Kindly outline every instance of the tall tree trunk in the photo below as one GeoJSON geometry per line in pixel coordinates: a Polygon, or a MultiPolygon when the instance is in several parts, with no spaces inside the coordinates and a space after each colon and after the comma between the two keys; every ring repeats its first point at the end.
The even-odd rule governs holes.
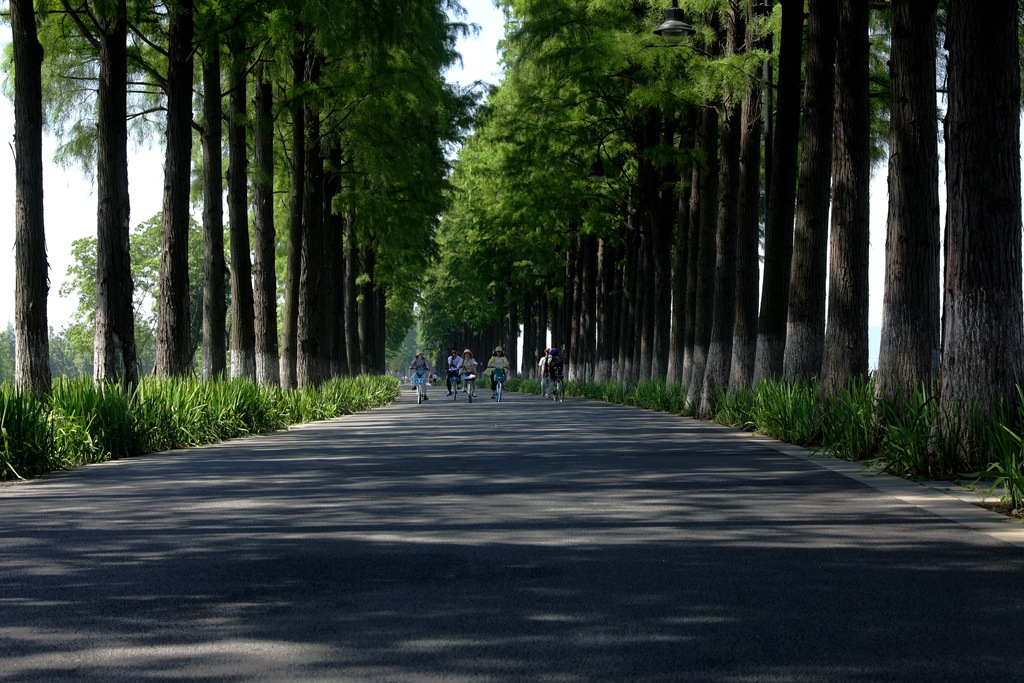
{"type": "Polygon", "coordinates": [[[936,49],[935,45],[937,0],[896,0],[892,3],[891,106],[888,177],[889,200],[886,249],[886,271],[882,316],[882,330],[876,378],[876,396],[886,399],[909,394],[916,386],[928,388],[938,375],[940,354],[940,231],[937,145],[938,129],[935,95],[936,71],[936,49]]]}
{"type": "MultiPolygon", "coordinates": [[[[296,97],[292,106],[292,141],[291,192],[289,208],[289,227],[287,249],[287,261],[281,347],[281,388],[290,389],[296,387],[297,337],[302,241],[302,209],[304,202],[304,184],[306,137],[305,130],[305,112],[301,99],[296,97]]],[[[297,92],[302,88],[305,80],[305,68],[307,49],[301,37],[296,43],[292,61],[293,89],[297,92]]]]}
{"type": "Polygon", "coordinates": [[[191,178],[192,120],[194,7],[191,0],[175,0],[168,4],[169,23],[168,50],[166,149],[164,175],[158,323],[157,328],[156,373],[158,377],[186,376],[193,371],[193,357],[190,336],[190,316],[188,246],[190,221],[189,191],[191,178]]]}
{"type": "MultiPolygon", "coordinates": [[[[703,165],[699,163],[693,163],[690,187],[690,201],[686,209],[688,213],[686,282],[685,287],[683,339],[683,359],[681,381],[681,389],[687,392],[692,380],[693,371],[697,300],[696,296],[699,244],[702,225],[701,220],[701,199],[703,183],[708,181],[703,165]]],[[[696,144],[703,146],[705,117],[701,110],[695,118],[696,144]]]]}
{"type": "Polygon", "coordinates": [[[135,386],[139,378],[135,337],[129,249],[130,206],[128,184],[127,141],[127,25],[125,0],[120,0],[113,6],[94,4],[100,26],[100,69],[97,114],[97,186],[98,206],[96,307],[94,317],[94,379],[97,384],[118,380],[127,388],[135,386]]]}
{"type": "Polygon", "coordinates": [[[804,120],[802,135],[793,257],[790,278],[790,292],[783,372],[785,378],[791,381],[808,381],[821,371],[823,360],[829,205],[833,148],[834,97],[836,34],[836,0],[810,0],[807,75],[804,94],[804,120]]]}
{"type": "Polygon", "coordinates": [[[256,67],[254,139],[254,161],[256,172],[253,185],[254,247],[253,273],[254,279],[254,331],[256,355],[256,381],[262,385],[276,385],[280,383],[280,360],[278,350],[276,258],[276,228],[274,220],[274,210],[273,105],[273,88],[265,73],[266,63],[261,60],[256,67]]]}
{"type": "MultiPolygon", "coordinates": [[[[683,373],[685,341],[687,279],[689,252],[689,222],[693,171],[691,165],[680,166],[679,179],[681,189],[678,195],[676,227],[671,281],[672,285],[671,296],[672,313],[666,374],[666,385],[670,386],[683,384],[683,373]]],[[[691,116],[681,135],[679,145],[680,149],[689,150],[693,145],[693,121],[691,116]]]]}
{"type": "Polygon", "coordinates": [[[583,249],[583,264],[581,278],[581,317],[580,321],[581,337],[581,358],[579,362],[582,373],[581,379],[585,382],[593,381],[596,352],[596,322],[595,315],[597,284],[598,260],[598,250],[596,237],[588,236],[584,238],[583,249]]]}
{"type": "MultiPolygon", "coordinates": [[[[717,393],[728,385],[732,356],[732,347],[736,310],[736,277],[737,205],[739,198],[739,160],[742,116],[742,100],[738,95],[727,90],[723,98],[720,137],[719,190],[716,231],[714,308],[706,368],[703,377],[699,413],[709,413],[717,393]]],[[[739,53],[741,38],[744,34],[744,18],[740,13],[738,0],[730,0],[730,9],[727,16],[725,52],[727,57],[739,53]]]]}
{"type": "Polygon", "coordinates": [[[229,43],[231,84],[228,131],[229,149],[228,198],[231,256],[231,376],[256,379],[254,319],[254,299],[251,276],[250,245],[248,225],[248,166],[246,134],[247,101],[246,88],[248,52],[245,46],[245,34],[238,30],[232,35],[229,43]]]}
{"type": "MultiPolygon", "coordinates": [[[[651,287],[654,311],[654,346],[652,355],[651,378],[662,381],[666,378],[667,372],[672,315],[671,306],[672,288],[664,285],[671,282],[673,251],[669,246],[673,243],[677,218],[677,196],[678,164],[664,164],[659,169],[659,179],[660,192],[654,249],[654,280],[651,287]]],[[[662,116],[662,146],[669,148],[676,144],[679,122],[674,115],[662,116]]]]}
{"type": "Polygon", "coordinates": [[[374,318],[376,312],[374,275],[376,256],[375,251],[367,244],[361,250],[360,259],[364,281],[360,288],[360,299],[358,305],[358,322],[361,354],[360,365],[360,373],[365,374],[372,374],[378,370],[374,366],[374,361],[376,354],[376,326],[374,318]]]}
{"type": "MultiPolygon", "coordinates": [[[[303,220],[302,259],[299,287],[297,341],[297,383],[299,387],[319,386],[322,381],[321,366],[323,348],[321,343],[323,328],[321,324],[324,233],[322,195],[324,165],[321,146],[319,111],[307,103],[305,115],[307,132],[305,162],[304,196],[302,216],[303,220]]],[[[319,83],[321,57],[314,51],[307,62],[306,82],[315,86],[319,83]]]]}
{"type": "Polygon", "coordinates": [[[616,328],[617,318],[615,314],[618,304],[614,286],[616,266],[615,252],[608,239],[600,239],[598,246],[598,261],[596,319],[596,342],[594,382],[599,384],[609,381],[612,377],[614,353],[616,346],[616,336],[613,332],[616,328]]]}
{"type": "Polygon", "coordinates": [[[870,138],[868,5],[860,2],[840,2],[838,30],[843,39],[837,42],[835,77],[835,135],[827,324],[823,365],[821,371],[822,396],[834,396],[854,378],[866,378],[868,370],[868,283],[870,191],[870,138]]]}
{"type": "MultiPolygon", "coordinates": [[[[975,409],[986,415],[1001,401],[1014,423],[1024,360],[1024,319],[1021,264],[1020,67],[1017,2],[989,3],[981,13],[975,3],[964,0],[950,0],[948,9],[949,105],[947,120],[946,170],[948,194],[948,236],[943,308],[943,352],[940,372],[941,402],[946,416],[975,409]]],[[[959,434],[962,453],[968,448],[967,435],[961,430],[959,434]]]]}
{"type": "Polygon", "coordinates": [[[566,366],[565,370],[567,379],[578,380],[576,363],[579,356],[579,322],[580,311],[579,307],[581,290],[582,242],[575,233],[570,238],[570,243],[567,248],[566,269],[566,285],[563,300],[566,323],[566,336],[564,344],[559,344],[566,366]]]}
{"type": "Polygon", "coordinates": [[[201,375],[205,380],[225,375],[227,367],[226,347],[227,343],[226,324],[227,310],[226,281],[228,274],[224,253],[222,132],[221,51],[220,39],[213,33],[205,41],[203,64],[203,187],[204,270],[203,303],[203,342],[201,375]]]}
{"type": "Polygon", "coordinates": [[[10,15],[14,46],[15,80],[15,161],[16,205],[15,209],[16,249],[15,335],[16,343],[15,381],[18,387],[29,390],[42,398],[49,393],[52,383],[49,353],[49,331],[47,322],[48,270],[46,255],[43,203],[42,125],[43,120],[41,67],[44,55],[37,36],[34,8],[31,0],[10,0],[10,15]]]}
{"type": "Polygon", "coordinates": [[[325,171],[323,201],[325,236],[325,312],[324,319],[327,326],[325,337],[329,344],[329,349],[325,356],[329,362],[328,377],[348,375],[348,365],[344,327],[344,289],[345,285],[344,252],[345,216],[334,208],[334,199],[340,196],[342,191],[341,170],[342,164],[341,151],[334,146],[329,153],[329,170],[325,171]]]}
{"type": "Polygon", "coordinates": [[[632,386],[636,380],[634,369],[634,349],[637,337],[635,300],[637,295],[638,247],[639,238],[634,223],[637,217],[631,212],[626,216],[625,235],[625,256],[623,266],[621,316],[619,322],[619,335],[620,341],[616,382],[625,386],[632,386]]]}
{"type": "MultiPolygon", "coordinates": [[[[736,303],[729,385],[733,389],[744,389],[752,386],[757,342],[759,267],[760,191],[762,124],[762,89],[756,84],[751,84],[746,88],[742,109],[739,167],[738,226],[736,253],[736,303]]],[[[746,31],[746,48],[748,52],[756,48],[753,22],[749,22],[746,31]]]]}
{"type": "Polygon", "coordinates": [[[719,145],[717,112],[711,108],[705,108],[702,112],[701,130],[700,134],[704,160],[700,181],[699,212],[699,236],[696,246],[698,251],[695,271],[696,285],[695,289],[694,336],[692,374],[687,380],[687,391],[686,406],[698,409],[703,387],[703,381],[706,370],[713,324],[715,279],[717,213],[718,215],[719,172],[718,149],[719,145]]]}
{"type": "Polygon", "coordinates": [[[768,212],[765,231],[764,261],[753,384],[765,378],[773,379],[782,376],[786,336],[787,317],[793,244],[794,220],[797,180],[803,47],[804,0],[781,0],[782,20],[778,76],[776,119],[771,158],[771,181],[768,187],[768,212]]]}
{"type": "Polygon", "coordinates": [[[355,206],[350,200],[345,216],[344,265],[345,282],[344,289],[344,306],[346,349],[349,373],[355,375],[366,371],[362,368],[362,354],[358,314],[358,288],[357,284],[358,268],[358,250],[355,206]]]}

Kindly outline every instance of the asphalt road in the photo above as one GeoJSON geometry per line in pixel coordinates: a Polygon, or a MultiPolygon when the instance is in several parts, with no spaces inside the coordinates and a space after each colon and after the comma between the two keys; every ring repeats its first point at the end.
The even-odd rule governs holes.
{"type": "Polygon", "coordinates": [[[250,439],[81,468],[0,489],[0,679],[7,681],[801,681],[1010,681],[1024,678],[1018,629],[1024,601],[1024,550],[941,517],[816,464],[717,426],[648,411],[570,399],[558,406],[536,396],[509,394],[503,403],[452,401],[434,387],[431,401],[419,407],[408,389],[393,407],[250,439]]]}

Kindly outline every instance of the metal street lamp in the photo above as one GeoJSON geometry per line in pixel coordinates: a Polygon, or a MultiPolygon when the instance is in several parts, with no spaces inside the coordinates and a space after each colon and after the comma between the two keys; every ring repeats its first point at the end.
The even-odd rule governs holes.
{"type": "Polygon", "coordinates": [[[683,12],[678,6],[678,0],[673,0],[671,8],[666,9],[665,14],[665,20],[658,28],[654,30],[655,34],[660,36],[669,46],[674,46],[680,44],[686,37],[695,33],[693,27],[684,21],[683,12]]]}

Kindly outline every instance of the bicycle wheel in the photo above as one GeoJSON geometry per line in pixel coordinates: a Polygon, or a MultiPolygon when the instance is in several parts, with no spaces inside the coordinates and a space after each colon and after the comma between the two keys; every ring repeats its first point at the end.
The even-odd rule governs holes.
{"type": "Polygon", "coordinates": [[[423,398],[423,390],[421,386],[422,385],[417,384],[417,402],[418,404],[422,404],[423,398]]]}
{"type": "Polygon", "coordinates": [[[496,386],[496,401],[499,402],[501,401],[503,382],[498,382],[496,386]]]}
{"type": "Polygon", "coordinates": [[[475,389],[475,383],[468,380],[466,385],[467,389],[467,394],[468,400],[471,404],[473,401],[473,397],[475,389]]]}

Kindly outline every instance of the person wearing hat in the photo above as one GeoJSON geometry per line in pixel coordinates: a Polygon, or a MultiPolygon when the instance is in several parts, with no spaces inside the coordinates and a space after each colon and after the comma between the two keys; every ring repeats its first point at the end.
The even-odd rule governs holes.
{"type": "MultiPolygon", "coordinates": [[[[429,377],[431,373],[431,367],[429,363],[425,358],[425,354],[421,351],[419,351],[409,367],[410,375],[421,375],[425,377],[429,377]]],[[[426,385],[424,385],[423,392],[423,399],[427,401],[426,389],[426,385]]]]}
{"type": "MultiPolygon", "coordinates": [[[[472,356],[471,350],[467,348],[464,351],[458,365],[458,371],[460,376],[465,381],[466,376],[475,376],[479,365],[478,361],[472,356]]],[[[475,396],[475,384],[473,390],[473,396],[475,396]]],[[[470,391],[469,387],[467,384],[467,391],[470,391]]]]}
{"type": "Polygon", "coordinates": [[[511,373],[511,368],[508,360],[505,356],[501,346],[497,346],[487,364],[487,370],[491,377],[492,393],[492,399],[496,397],[497,382],[495,379],[495,370],[502,370],[497,374],[507,376],[511,373]]]}

